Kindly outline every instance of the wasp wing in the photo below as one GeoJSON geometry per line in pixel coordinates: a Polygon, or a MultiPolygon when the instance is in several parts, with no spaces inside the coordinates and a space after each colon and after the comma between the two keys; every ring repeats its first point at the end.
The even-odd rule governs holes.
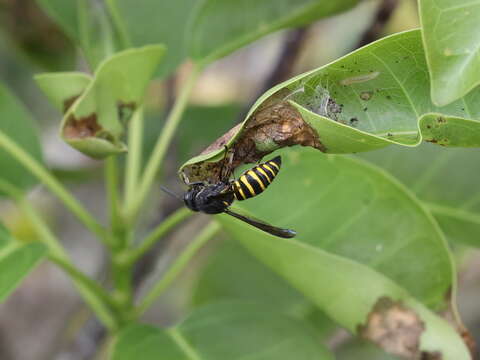
{"type": "Polygon", "coordinates": [[[289,229],[285,229],[273,226],[264,222],[260,220],[251,218],[232,211],[226,208],[225,213],[249,224],[261,230],[276,236],[283,238],[292,238],[296,236],[296,231],[289,229]]]}

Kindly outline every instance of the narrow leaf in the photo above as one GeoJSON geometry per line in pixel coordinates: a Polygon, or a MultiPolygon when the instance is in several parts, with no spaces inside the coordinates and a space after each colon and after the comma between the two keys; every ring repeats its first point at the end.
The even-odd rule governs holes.
{"type": "Polygon", "coordinates": [[[357,0],[322,1],[316,0],[299,0],[295,1],[283,0],[264,0],[260,1],[248,0],[205,0],[198,3],[192,20],[192,24],[189,30],[189,53],[196,62],[208,63],[226,55],[247,44],[265,35],[284,28],[302,26],[324,17],[343,11],[355,5],[357,0]]]}

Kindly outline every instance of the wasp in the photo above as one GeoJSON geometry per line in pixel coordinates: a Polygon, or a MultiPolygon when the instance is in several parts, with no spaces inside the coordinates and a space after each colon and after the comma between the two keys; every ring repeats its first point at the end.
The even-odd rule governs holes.
{"type": "Polygon", "coordinates": [[[261,230],[276,236],[284,238],[291,238],[295,236],[296,232],[292,230],[275,227],[260,220],[245,216],[235,212],[229,209],[234,200],[243,201],[258,195],[264,191],[272,182],[280,170],[281,164],[281,157],[277,156],[246,171],[236,180],[230,180],[229,172],[220,182],[213,184],[209,184],[201,182],[197,182],[189,184],[189,188],[185,193],[183,199],[186,206],[193,211],[202,212],[209,214],[214,214],[225,213],[249,224],[261,230]]]}

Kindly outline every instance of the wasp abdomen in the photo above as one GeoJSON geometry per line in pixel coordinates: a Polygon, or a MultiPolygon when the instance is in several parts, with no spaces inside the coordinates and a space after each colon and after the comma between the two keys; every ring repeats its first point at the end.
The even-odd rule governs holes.
{"type": "Polygon", "coordinates": [[[239,179],[233,182],[234,195],[236,200],[245,200],[261,193],[268,187],[280,170],[281,162],[281,157],[278,156],[264,163],[260,164],[245,172],[239,177],[239,179]]]}

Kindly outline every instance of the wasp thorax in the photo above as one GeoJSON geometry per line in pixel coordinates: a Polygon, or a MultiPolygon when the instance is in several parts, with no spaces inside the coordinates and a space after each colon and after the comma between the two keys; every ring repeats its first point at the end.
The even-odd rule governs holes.
{"type": "Polygon", "coordinates": [[[184,201],[187,207],[194,211],[200,211],[209,214],[216,214],[224,212],[226,208],[231,205],[234,199],[233,191],[231,189],[231,183],[218,183],[211,185],[204,185],[204,184],[192,186],[184,195],[184,201]]]}

